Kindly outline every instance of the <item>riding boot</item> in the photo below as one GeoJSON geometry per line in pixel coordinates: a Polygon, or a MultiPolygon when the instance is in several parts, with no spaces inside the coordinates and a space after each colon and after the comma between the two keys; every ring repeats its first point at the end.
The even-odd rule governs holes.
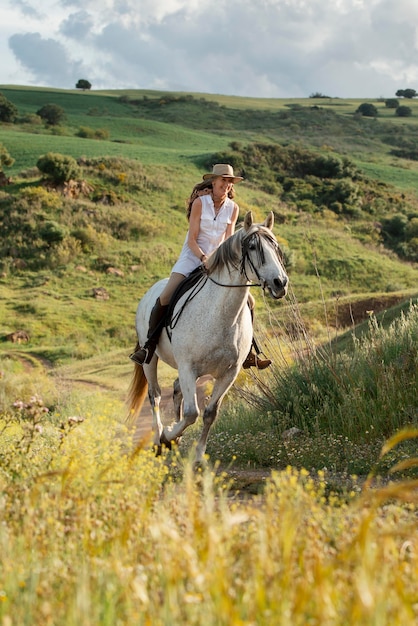
{"type": "MultiPolygon", "coordinates": [[[[260,370],[263,370],[270,366],[272,362],[270,359],[260,359],[259,357],[260,351],[256,342],[254,336],[252,340],[252,345],[250,351],[247,356],[242,366],[244,370],[251,367],[255,367],[260,370]],[[252,350],[254,346],[256,352],[255,354],[252,350]]],[[[252,324],[254,324],[254,307],[253,309],[248,301],[248,305],[250,309],[251,317],[252,324]]]]}
{"type": "Polygon", "coordinates": [[[254,353],[251,349],[244,362],[242,366],[244,370],[251,367],[255,367],[260,370],[263,370],[270,366],[272,362],[270,359],[260,359],[259,356],[254,353]]]}
{"type": "Polygon", "coordinates": [[[162,330],[164,326],[165,319],[169,305],[161,305],[160,300],[158,297],[150,315],[149,326],[147,336],[147,340],[143,347],[140,348],[130,355],[130,359],[139,364],[149,363],[154,353],[162,330]]]}

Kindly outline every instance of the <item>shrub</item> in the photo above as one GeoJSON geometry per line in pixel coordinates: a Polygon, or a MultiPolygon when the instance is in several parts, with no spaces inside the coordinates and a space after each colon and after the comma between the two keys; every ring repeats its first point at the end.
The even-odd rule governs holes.
{"type": "Polygon", "coordinates": [[[82,256],[83,252],[81,243],[75,238],[71,236],[66,236],[55,248],[51,255],[50,263],[50,267],[53,267],[62,265],[66,265],[71,262],[73,262],[77,259],[82,256]]]}
{"type": "Polygon", "coordinates": [[[33,113],[29,113],[20,117],[19,121],[23,124],[27,124],[35,126],[38,126],[42,124],[42,118],[38,115],[33,113]]]}
{"type": "Polygon", "coordinates": [[[18,111],[15,105],[7,99],[4,95],[0,93],[0,121],[8,123],[12,123],[17,119],[18,111]]]}
{"type": "Polygon", "coordinates": [[[382,220],[382,233],[389,236],[389,237],[400,238],[404,237],[406,227],[408,222],[408,218],[402,214],[396,214],[391,217],[382,220]]]}
{"type": "Polygon", "coordinates": [[[385,104],[386,108],[390,108],[394,109],[398,108],[399,104],[399,103],[398,99],[394,98],[390,98],[392,99],[387,99],[385,100],[385,104]]]}
{"type": "Polygon", "coordinates": [[[378,113],[377,109],[373,104],[369,103],[363,103],[357,108],[356,112],[366,117],[377,117],[378,113]]]}
{"type": "Polygon", "coordinates": [[[51,213],[60,210],[62,206],[62,197],[60,194],[51,192],[40,186],[34,187],[25,187],[20,193],[21,198],[27,200],[32,210],[32,211],[41,210],[46,210],[51,213]]]}
{"type": "Polygon", "coordinates": [[[46,104],[35,113],[42,118],[48,125],[57,125],[65,119],[65,112],[63,108],[58,105],[54,104],[46,104]]]}
{"type": "Polygon", "coordinates": [[[95,129],[85,126],[81,126],[76,134],[79,138],[98,139],[109,139],[109,131],[106,129],[95,129]]]}
{"type": "Polygon", "coordinates": [[[402,105],[398,107],[395,112],[396,115],[402,117],[407,117],[412,116],[412,110],[411,108],[407,106],[402,105]]]}
{"type": "Polygon", "coordinates": [[[40,227],[38,232],[41,239],[50,245],[61,242],[64,238],[66,230],[63,226],[52,220],[46,220],[40,227]]]}
{"type": "Polygon", "coordinates": [[[418,217],[413,217],[408,223],[406,227],[405,232],[407,239],[409,239],[418,238],[418,217]]]}
{"type": "Polygon", "coordinates": [[[37,162],[37,166],[39,170],[55,183],[62,183],[72,179],[76,179],[81,175],[81,170],[76,161],[73,157],[50,152],[45,155],[41,156],[37,162]]]}
{"type": "Polygon", "coordinates": [[[1,172],[4,166],[9,167],[14,164],[14,160],[8,152],[6,148],[0,142],[0,170],[1,172]]]}

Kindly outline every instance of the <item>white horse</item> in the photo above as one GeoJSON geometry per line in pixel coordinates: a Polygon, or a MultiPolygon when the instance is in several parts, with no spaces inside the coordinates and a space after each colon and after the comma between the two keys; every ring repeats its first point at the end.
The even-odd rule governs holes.
{"type": "MultiPolygon", "coordinates": [[[[250,286],[255,284],[267,290],[274,299],[282,298],[287,294],[288,277],[282,264],[280,250],[272,231],[274,217],[271,211],[263,224],[254,224],[252,213],[248,212],[245,217],[243,227],[220,245],[207,261],[207,270],[202,270],[199,282],[183,294],[176,303],[166,327],[161,334],[157,348],[149,364],[140,365],[135,363],[135,369],[129,392],[129,420],[131,424],[135,423],[143,404],[147,390],[152,409],[154,443],[160,451],[162,443],[170,447],[172,441],[180,438],[186,428],[195,422],[199,414],[196,390],[197,379],[204,375],[211,375],[215,380],[212,393],[203,414],[203,427],[196,451],[196,462],[201,462],[205,452],[209,431],[218,414],[222,400],[234,382],[251,347],[253,334],[251,315],[247,302],[250,286]],[[177,370],[179,385],[183,399],[183,416],[181,417],[177,398],[177,420],[169,427],[163,427],[159,408],[161,392],[157,377],[157,364],[159,358],[177,370]]],[[[139,303],[136,316],[136,326],[139,344],[143,345],[146,340],[151,309],[166,283],[165,279],[153,285],[139,303]]]]}

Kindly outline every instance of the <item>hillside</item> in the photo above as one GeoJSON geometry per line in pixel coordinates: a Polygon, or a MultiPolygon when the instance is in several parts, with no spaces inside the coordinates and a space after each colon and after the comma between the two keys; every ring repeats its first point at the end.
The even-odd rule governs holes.
{"type": "MultiPolygon", "coordinates": [[[[134,318],[137,301],[151,284],[169,272],[181,246],[187,226],[184,209],[188,191],[215,162],[229,160],[247,179],[236,191],[242,218],[249,209],[261,220],[269,209],[275,212],[277,234],[285,253],[291,280],[291,292],[287,303],[268,303],[268,309],[285,322],[289,309],[297,301],[312,338],[321,342],[330,332],[340,332],[366,318],[370,309],[377,311],[417,295],[418,227],[417,161],[393,155],[393,150],[414,150],[418,145],[418,103],[410,102],[414,115],[402,121],[378,101],[378,119],[364,118],[355,114],[360,101],[318,100],[256,100],[207,95],[148,92],[82,92],[3,86],[0,92],[18,108],[16,122],[0,124],[0,142],[15,161],[5,172],[13,181],[0,191],[0,299],[0,337],[23,328],[31,338],[28,344],[1,343],[2,354],[34,354],[57,367],[73,367],[82,360],[86,365],[84,377],[108,383],[110,387],[123,388],[131,368],[127,356],[135,341],[134,318]],[[36,165],[40,156],[51,152],[76,158],[84,186],[75,186],[63,196],[63,188],[46,183],[36,165]],[[46,126],[36,113],[47,102],[63,107],[66,120],[56,126],[46,126]],[[107,300],[96,298],[98,287],[106,291],[107,300]],[[88,368],[89,359],[99,358],[100,366],[88,368]]],[[[260,294],[256,294],[259,324],[267,320],[260,294]]]]}

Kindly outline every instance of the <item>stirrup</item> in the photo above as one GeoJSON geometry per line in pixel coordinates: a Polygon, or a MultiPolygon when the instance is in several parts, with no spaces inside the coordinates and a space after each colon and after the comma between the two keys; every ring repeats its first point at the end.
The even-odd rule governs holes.
{"type": "Polygon", "coordinates": [[[149,350],[146,348],[141,348],[130,355],[129,354],[129,358],[137,364],[142,365],[146,362],[148,357],[149,357],[149,350]]]}

